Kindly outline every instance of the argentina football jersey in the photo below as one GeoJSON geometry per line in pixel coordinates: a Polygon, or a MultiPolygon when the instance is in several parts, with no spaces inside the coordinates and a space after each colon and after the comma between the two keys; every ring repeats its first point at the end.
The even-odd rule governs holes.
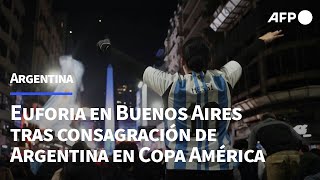
{"type": "MultiPolygon", "coordinates": [[[[186,108],[191,109],[196,105],[200,105],[201,107],[220,108],[231,108],[231,98],[230,91],[239,79],[242,73],[242,69],[239,63],[235,61],[230,61],[219,70],[209,70],[197,73],[195,72],[183,75],[177,73],[173,75],[150,67],[145,70],[143,77],[144,82],[152,89],[163,98],[165,108],[173,108],[178,111],[181,108],[186,108]]],[[[199,152],[205,151],[217,150],[223,145],[225,146],[224,150],[231,149],[231,138],[228,131],[230,121],[203,120],[197,119],[191,121],[190,117],[186,120],[179,120],[178,118],[172,121],[165,120],[164,125],[165,129],[174,128],[178,131],[181,129],[183,130],[190,129],[192,135],[195,129],[216,129],[216,133],[217,141],[214,142],[206,140],[202,141],[196,141],[195,137],[191,137],[191,141],[178,141],[172,142],[166,141],[165,144],[167,149],[178,151],[183,151],[187,161],[185,162],[179,161],[174,163],[174,158],[170,159],[167,165],[167,169],[184,170],[229,170],[233,169],[233,163],[223,162],[199,162],[195,160],[191,162],[188,161],[192,150],[195,146],[199,152]]]]}

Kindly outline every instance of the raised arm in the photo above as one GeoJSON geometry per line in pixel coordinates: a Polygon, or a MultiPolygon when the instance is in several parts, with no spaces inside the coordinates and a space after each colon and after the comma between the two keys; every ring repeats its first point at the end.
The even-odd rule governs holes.
{"type": "Polygon", "coordinates": [[[132,75],[137,77],[138,78],[142,78],[145,70],[145,69],[149,66],[131,57],[125,53],[111,46],[111,43],[109,38],[104,38],[106,39],[101,40],[97,43],[97,47],[98,47],[100,52],[104,54],[108,60],[108,62],[112,63],[114,65],[121,65],[121,69],[127,71],[129,71],[132,75]]]}
{"type": "Polygon", "coordinates": [[[100,40],[97,44],[99,50],[107,56],[110,63],[112,63],[116,65],[121,65],[121,69],[124,70],[130,71],[132,75],[133,75],[139,78],[142,78],[144,83],[145,83],[158,94],[162,96],[167,89],[172,84],[173,80],[173,76],[170,74],[154,68],[142,63],[115,48],[111,47],[111,43],[109,39],[107,37],[106,39],[100,40]]]}
{"type": "Polygon", "coordinates": [[[283,36],[283,34],[281,34],[282,30],[278,30],[273,32],[269,32],[258,38],[252,43],[248,46],[247,47],[245,43],[242,43],[234,45],[229,49],[224,50],[222,53],[216,55],[213,59],[213,61],[218,62],[219,62],[223,61],[226,56],[234,54],[238,51],[240,51],[237,56],[234,57],[233,60],[238,62],[242,67],[246,66],[252,59],[255,56],[262,50],[265,48],[265,45],[283,36]]]}
{"type": "MultiPolygon", "coordinates": [[[[277,30],[279,31],[269,32],[267,33],[257,39],[250,45],[246,48],[243,48],[239,54],[239,55],[235,57],[232,61],[230,61],[221,68],[221,71],[224,72],[226,78],[228,82],[231,85],[232,89],[240,78],[242,73],[242,67],[247,66],[245,65],[249,64],[253,57],[257,55],[260,51],[264,49],[266,44],[271,42],[276,39],[282,37],[283,35],[281,30],[277,30]]],[[[220,61],[219,57],[216,61],[220,61]]],[[[215,62],[215,57],[214,60],[215,62]]]]}
{"type": "Polygon", "coordinates": [[[243,67],[248,64],[249,64],[253,57],[257,55],[259,52],[265,48],[265,45],[283,36],[284,35],[280,33],[282,32],[281,30],[277,30],[277,31],[267,33],[257,39],[250,45],[246,48],[243,49],[237,57],[236,55],[235,61],[239,62],[242,67],[243,67]]]}

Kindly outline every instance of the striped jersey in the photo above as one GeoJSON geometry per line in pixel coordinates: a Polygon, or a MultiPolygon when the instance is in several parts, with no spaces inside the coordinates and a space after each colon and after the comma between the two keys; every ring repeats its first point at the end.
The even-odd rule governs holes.
{"type": "MultiPolygon", "coordinates": [[[[193,72],[185,75],[181,75],[177,73],[173,75],[156,69],[151,67],[146,68],[143,77],[144,83],[158,94],[163,97],[164,105],[168,108],[173,108],[177,110],[180,108],[189,108],[195,105],[200,105],[204,107],[208,104],[215,104],[220,108],[231,108],[231,97],[229,88],[233,88],[240,77],[242,72],[242,69],[239,63],[235,61],[230,61],[219,70],[208,70],[204,72],[197,73],[193,72]]],[[[225,150],[231,149],[231,139],[228,131],[229,121],[202,121],[199,119],[192,121],[189,119],[183,121],[178,119],[171,121],[164,121],[165,131],[171,127],[175,127],[177,131],[180,129],[194,129],[216,129],[216,137],[217,141],[213,142],[204,141],[198,142],[193,138],[189,141],[178,141],[172,142],[166,141],[165,144],[167,149],[174,150],[183,150],[187,162],[174,162],[174,157],[167,163],[167,169],[198,170],[229,170],[233,169],[233,163],[223,162],[196,162],[198,161],[188,162],[192,148],[197,147],[199,151],[205,150],[209,152],[211,150],[218,150],[221,145],[225,145],[225,150]]]]}

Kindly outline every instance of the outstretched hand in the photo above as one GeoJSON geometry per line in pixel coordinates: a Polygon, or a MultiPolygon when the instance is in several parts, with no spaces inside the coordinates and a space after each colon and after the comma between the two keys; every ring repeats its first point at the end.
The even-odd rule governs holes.
{"type": "Polygon", "coordinates": [[[264,41],[265,43],[269,43],[275,40],[276,39],[277,39],[284,36],[285,35],[280,33],[282,33],[282,30],[276,30],[278,31],[270,32],[269,32],[258,38],[264,41]]]}

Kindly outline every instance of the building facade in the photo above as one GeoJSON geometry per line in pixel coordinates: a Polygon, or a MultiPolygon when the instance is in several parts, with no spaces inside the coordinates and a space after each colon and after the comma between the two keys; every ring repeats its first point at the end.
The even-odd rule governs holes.
{"type": "MultiPolygon", "coordinates": [[[[119,105],[124,105],[128,107],[129,108],[135,108],[136,106],[136,100],[135,89],[132,85],[126,84],[121,84],[117,86],[115,98],[116,98],[116,104],[119,105]]],[[[130,120],[132,119],[128,119],[124,121],[116,121],[116,127],[120,129],[126,129],[124,130],[131,129],[135,129],[136,127],[136,121],[130,120]]]]}
{"type": "MultiPolygon", "coordinates": [[[[261,114],[268,112],[274,112],[280,120],[287,122],[295,127],[303,125],[307,125],[307,135],[301,134],[308,141],[312,144],[320,144],[320,135],[316,128],[320,126],[318,109],[320,108],[319,98],[320,96],[320,91],[319,87],[320,81],[319,73],[320,67],[316,60],[320,58],[318,50],[320,45],[319,21],[315,21],[307,26],[301,25],[298,21],[291,23],[266,23],[274,11],[302,11],[301,7],[308,8],[313,12],[312,3],[305,3],[293,1],[289,9],[285,3],[278,3],[279,6],[275,9],[273,4],[277,1],[257,1],[253,6],[247,5],[249,8],[246,12],[245,16],[241,17],[240,22],[224,32],[224,39],[216,43],[216,48],[227,48],[234,42],[245,41],[256,38],[269,31],[273,31],[281,28],[286,36],[267,47],[262,52],[258,52],[256,57],[253,57],[250,63],[243,67],[243,74],[238,84],[233,91],[233,101],[234,107],[239,107],[243,109],[243,124],[247,124],[247,126],[253,126],[260,118],[261,114]]],[[[224,58],[227,60],[233,59],[236,55],[228,55],[224,58]]],[[[220,62],[217,64],[223,64],[226,62],[220,62]]]]}
{"type": "Polygon", "coordinates": [[[182,7],[178,4],[177,9],[174,13],[174,17],[170,19],[170,28],[168,29],[167,36],[164,42],[165,50],[165,56],[164,60],[167,67],[168,72],[172,73],[172,74],[178,71],[179,71],[179,63],[180,55],[179,51],[183,43],[182,18],[181,13],[182,15],[182,7]]]}
{"type": "MultiPolygon", "coordinates": [[[[52,5],[52,0],[29,0],[24,3],[26,11],[23,21],[24,32],[21,38],[20,44],[21,54],[18,63],[18,72],[21,74],[59,74],[60,72],[59,57],[65,54],[65,40],[67,35],[66,28],[67,28],[66,23],[67,16],[62,13],[53,13],[52,5]]],[[[53,91],[55,87],[54,85],[42,84],[20,84],[17,88],[21,91],[53,91]]],[[[43,96],[35,97],[31,96],[25,98],[25,103],[29,104],[36,103],[43,105],[49,97],[43,96]]]]}
{"type": "Polygon", "coordinates": [[[12,85],[9,84],[10,78],[12,73],[17,71],[17,61],[20,54],[20,50],[19,46],[20,38],[23,32],[22,24],[21,20],[25,13],[24,4],[19,0],[14,1],[8,0],[0,1],[0,118],[9,119],[9,113],[10,107],[14,100],[10,95],[10,93],[12,90],[12,85]]]}
{"type": "Polygon", "coordinates": [[[12,138],[9,133],[9,129],[13,127],[13,123],[11,123],[11,113],[10,115],[11,104],[15,104],[15,100],[11,95],[10,97],[10,93],[14,88],[10,83],[9,85],[11,74],[17,71],[17,67],[18,65],[17,61],[19,57],[20,53],[19,43],[23,32],[22,19],[25,14],[25,8],[21,0],[0,0],[0,144],[1,148],[7,147],[8,139],[7,137],[12,138]]]}
{"type": "Polygon", "coordinates": [[[253,1],[243,0],[210,1],[190,0],[181,2],[171,21],[171,25],[168,31],[168,35],[165,41],[166,53],[165,61],[170,73],[179,72],[179,50],[185,41],[194,36],[203,36],[209,43],[212,50],[212,56],[224,54],[220,61],[213,61],[212,67],[219,69],[224,64],[233,59],[240,53],[240,49],[231,54],[228,50],[234,47],[240,42],[248,45],[255,39],[267,32],[282,29],[286,36],[272,44],[252,58],[250,63],[244,66],[242,76],[232,93],[234,107],[239,107],[243,109],[243,120],[233,124],[233,131],[236,139],[247,138],[250,132],[249,128],[259,121],[261,114],[268,112],[274,112],[279,119],[287,122],[296,128],[307,127],[306,134],[302,134],[310,143],[319,144],[320,140],[320,135],[316,128],[320,126],[319,117],[319,86],[320,82],[319,73],[320,68],[317,62],[319,58],[319,24],[317,11],[313,2],[292,1],[289,8],[287,3],[274,0],[257,0],[253,1]],[[297,14],[304,9],[311,11],[315,17],[310,25],[301,25],[298,21],[278,23],[267,23],[273,12],[293,12],[297,14]]]}
{"type": "Polygon", "coordinates": [[[47,0],[43,1],[43,0],[36,1],[37,6],[35,20],[36,18],[35,25],[35,35],[34,40],[35,42],[33,50],[32,69],[32,73],[37,74],[45,74],[49,72],[54,68],[57,68],[59,56],[64,55],[64,50],[63,43],[64,45],[62,34],[58,31],[64,26],[61,24],[57,24],[52,13],[52,1],[47,0]]]}
{"type": "Polygon", "coordinates": [[[181,70],[179,60],[181,57],[181,49],[184,43],[188,40],[193,37],[201,36],[206,38],[206,30],[208,29],[210,22],[211,17],[207,15],[209,10],[214,9],[217,4],[207,0],[183,0],[177,5],[177,9],[174,13],[174,17],[170,19],[170,26],[167,33],[167,36],[164,43],[165,47],[165,56],[164,60],[166,64],[169,73],[173,74],[181,70]]]}
{"type": "Polygon", "coordinates": [[[11,104],[18,104],[22,103],[27,104],[31,107],[35,103],[42,103],[46,101],[47,97],[33,97],[23,98],[10,96],[10,92],[15,91],[51,91],[54,87],[37,85],[37,86],[26,84],[8,84],[13,72],[21,74],[49,74],[53,73],[59,69],[59,56],[63,55],[65,51],[65,31],[66,26],[64,22],[67,16],[59,16],[52,13],[52,0],[30,0],[26,1],[16,0],[0,0],[0,120],[1,132],[5,135],[0,138],[0,144],[6,144],[9,146],[13,143],[10,139],[11,133],[7,130],[16,127],[22,127],[21,123],[13,123],[10,116],[11,104]]]}

